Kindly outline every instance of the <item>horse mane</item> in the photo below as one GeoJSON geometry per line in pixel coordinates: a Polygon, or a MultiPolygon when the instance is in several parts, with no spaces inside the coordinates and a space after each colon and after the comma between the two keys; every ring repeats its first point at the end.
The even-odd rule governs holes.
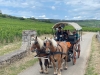
{"type": "Polygon", "coordinates": [[[50,41],[50,38],[47,38],[43,41],[46,42],[47,40],[50,41]]]}
{"type": "Polygon", "coordinates": [[[46,42],[47,40],[51,42],[54,47],[57,47],[57,43],[54,39],[48,38],[47,38],[43,41],[46,42]]]}
{"type": "MultiPolygon", "coordinates": [[[[40,46],[40,50],[43,46],[43,40],[41,40],[41,39],[37,37],[37,40],[40,46]]],[[[32,37],[31,40],[31,45],[35,43],[35,37],[32,37]]]]}
{"type": "Polygon", "coordinates": [[[51,42],[53,46],[57,47],[57,43],[54,39],[50,39],[51,42]]]}
{"type": "Polygon", "coordinates": [[[43,46],[43,40],[41,40],[41,39],[37,37],[37,40],[40,46],[40,50],[43,46]]]}

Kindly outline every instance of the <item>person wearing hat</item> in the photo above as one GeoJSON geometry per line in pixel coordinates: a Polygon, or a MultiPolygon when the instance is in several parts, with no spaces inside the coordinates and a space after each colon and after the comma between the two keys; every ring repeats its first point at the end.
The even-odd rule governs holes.
{"type": "Polygon", "coordinates": [[[57,38],[56,41],[63,41],[63,33],[61,29],[61,27],[59,27],[58,30],[55,35],[56,35],[57,38]]]}

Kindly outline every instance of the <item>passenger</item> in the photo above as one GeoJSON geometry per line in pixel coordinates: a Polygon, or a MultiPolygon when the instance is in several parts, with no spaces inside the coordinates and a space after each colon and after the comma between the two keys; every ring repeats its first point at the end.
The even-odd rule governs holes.
{"type": "Polygon", "coordinates": [[[64,30],[63,35],[63,41],[67,41],[68,35],[67,30],[64,30]]]}
{"type": "Polygon", "coordinates": [[[68,29],[67,31],[68,35],[70,35],[70,31],[68,29]]]}
{"type": "Polygon", "coordinates": [[[74,36],[75,34],[76,40],[79,40],[80,37],[77,30],[76,29],[73,33],[74,36]]]}
{"type": "Polygon", "coordinates": [[[63,41],[63,33],[61,29],[61,27],[59,27],[58,30],[55,35],[56,35],[57,38],[56,41],[63,41]]]}

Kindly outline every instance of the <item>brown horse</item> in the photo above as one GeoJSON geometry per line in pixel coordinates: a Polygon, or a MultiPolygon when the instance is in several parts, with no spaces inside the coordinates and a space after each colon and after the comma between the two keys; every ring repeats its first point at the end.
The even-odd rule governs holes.
{"type": "MultiPolygon", "coordinates": [[[[41,38],[36,37],[32,37],[31,40],[31,45],[30,49],[32,52],[36,51],[38,57],[46,57],[47,55],[45,52],[43,45],[43,40],[39,39],[41,38]]],[[[45,70],[43,70],[43,67],[41,58],[37,58],[39,59],[39,63],[41,68],[40,73],[44,73],[42,72],[47,73],[48,73],[48,68],[49,64],[48,59],[44,59],[45,70]]],[[[51,64],[51,63],[50,62],[50,64],[51,64]]]]}
{"type": "Polygon", "coordinates": [[[50,57],[54,67],[54,75],[57,75],[55,74],[60,75],[61,75],[61,69],[63,65],[63,60],[65,60],[65,68],[63,69],[67,69],[67,60],[68,50],[67,46],[65,42],[61,42],[57,43],[54,39],[46,39],[44,40],[45,52],[50,54],[50,57]],[[58,63],[58,70],[56,64],[56,62],[55,64],[56,60],[58,63]]]}

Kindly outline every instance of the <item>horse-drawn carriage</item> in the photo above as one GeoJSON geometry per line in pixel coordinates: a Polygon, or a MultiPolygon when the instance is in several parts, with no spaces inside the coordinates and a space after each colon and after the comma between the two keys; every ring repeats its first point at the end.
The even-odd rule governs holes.
{"type": "Polygon", "coordinates": [[[51,65],[51,61],[52,62],[54,69],[54,75],[61,75],[61,71],[63,68],[63,63],[65,63],[64,69],[67,69],[67,63],[68,59],[72,59],[73,64],[77,63],[76,62],[76,54],[78,54],[78,59],[80,55],[80,41],[82,33],[79,31],[83,29],[79,26],[79,25],[75,23],[63,22],[58,22],[60,23],[56,23],[52,28],[54,32],[54,30],[57,31],[59,30],[55,30],[59,28],[59,27],[63,29],[64,27],[68,25],[72,25],[75,29],[76,32],[77,30],[77,35],[76,34],[76,33],[70,35],[68,34],[66,38],[64,35],[60,35],[58,41],[57,39],[58,37],[56,38],[55,34],[54,33],[54,38],[45,38],[45,40],[41,40],[40,38],[36,37],[33,36],[31,42],[31,51],[36,51],[37,54],[36,57],[39,58],[39,63],[41,68],[40,72],[48,73],[48,67],[50,63],[51,65]],[[43,68],[41,58],[44,58],[45,62],[44,63],[45,67],[45,71],[43,68]],[[58,62],[58,69],[57,67],[55,62],[58,62]],[[60,39],[62,38],[62,40],[59,40],[60,39]],[[77,37],[76,39],[76,35],[77,37]]]}
{"type": "MultiPolygon", "coordinates": [[[[65,41],[67,45],[69,48],[68,55],[70,60],[71,57],[72,58],[73,64],[73,66],[76,62],[76,55],[77,53],[79,59],[80,54],[80,40],[82,40],[82,29],[77,23],[71,22],[59,22],[57,23],[52,27],[53,31],[52,29],[55,40],[59,41],[62,42],[60,41],[65,41]],[[74,27],[73,33],[69,33],[70,30],[64,30],[65,26],[67,26],[70,25],[74,27]],[[57,34],[61,36],[57,37],[56,31],[57,32],[59,28],[61,28],[62,34],[57,34]],[[67,31],[67,35],[68,36],[64,36],[64,33],[62,32],[67,31]],[[67,40],[62,38],[66,38],[67,37],[67,40]],[[58,37],[60,40],[57,40],[58,37]]],[[[66,34],[66,33],[65,32],[65,34],[66,34]]]]}

